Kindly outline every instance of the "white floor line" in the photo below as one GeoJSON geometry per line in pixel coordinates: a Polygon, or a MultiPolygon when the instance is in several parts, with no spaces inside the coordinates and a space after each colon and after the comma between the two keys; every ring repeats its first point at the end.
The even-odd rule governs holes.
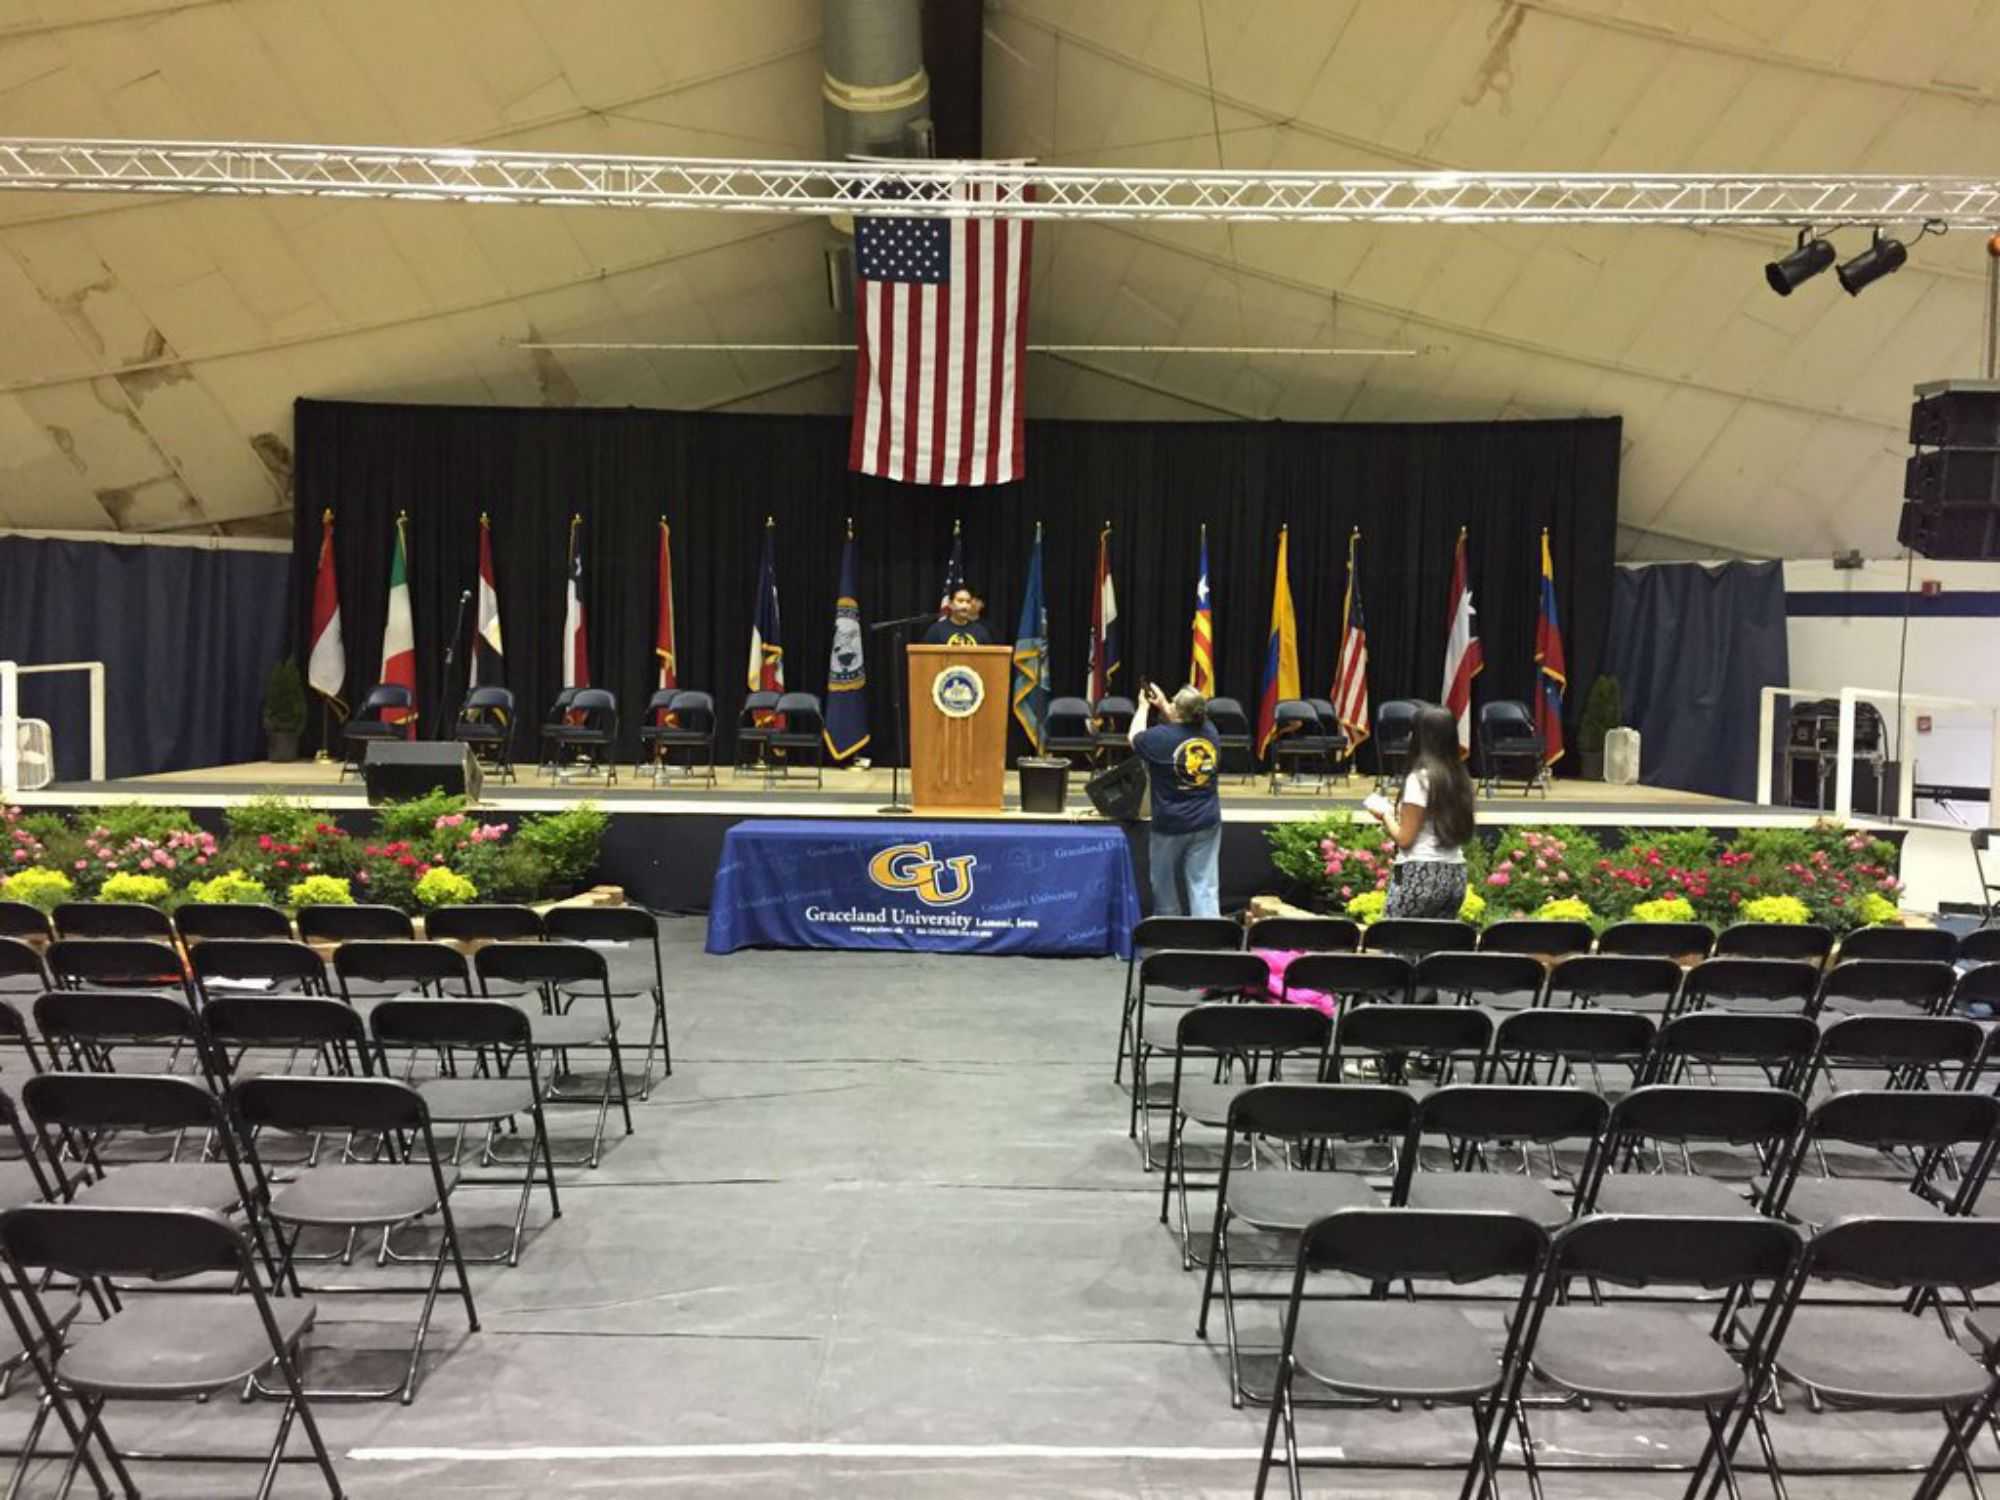
{"type": "MultiPolygon", "coordinates": [[[[942,1461],[1074,1460],[1148,1460],[1172,1462],[1255,1462],[1262,1455],[1259,1448],[1226,1448],[1150,1446],[1073,1446],[1030,1444],[976,1444],[769,1442],[763,1443],[576,1446],[554,1445],[508,1447],[388,1446],[349,1449],[344,1457],[357,1462],[455,1462],[459,1463],[660,1460],[688,1461],[810,1458],[942,1461]]],[[[1343,1458],[1340,1448],[1302,1449],[1308,1458],[1343,1458]]]]}

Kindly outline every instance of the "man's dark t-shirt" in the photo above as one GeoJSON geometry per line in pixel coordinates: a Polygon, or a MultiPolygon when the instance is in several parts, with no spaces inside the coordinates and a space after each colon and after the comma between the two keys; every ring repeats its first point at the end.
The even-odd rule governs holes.
{"type": "Polygon", "coordinates": [[[970,621],[959,625],[946,618],[927,627],[922,638],[922,644],[939,645],[992,645],[993,641],[989,629],[980,621],[970,621]]]}
{"type": "Polygon", "coordinates": [[[1219,745],[1210,726],[1193,729],[1178,723],[1159,723],[1146,728],[1134,742],[1135,750],[1146,762],[1151,782],[1152,827],[1161,834],[1194,833],[1220,822],[1220,804],[1217,776],[1219,765],[1219,745]]]}

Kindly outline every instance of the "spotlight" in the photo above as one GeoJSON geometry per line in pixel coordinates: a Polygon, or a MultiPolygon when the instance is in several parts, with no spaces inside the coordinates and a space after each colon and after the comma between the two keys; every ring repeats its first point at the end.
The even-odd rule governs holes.
{"type": "Polygon", "coordinates": [[[1857,295],[1867,286],[1901,268],[1908,261],[1907,247],[1899,240],[1883,238],[1877,229],[1869,247],[1839,266],[1836,273],[1838,281],[1850,296],[1857,295]]]}
{"type": "Polygon", "coordinates": [[[1795,250],[1765,266],[1766,280],[1773,291],[1781,296],[1789,296],[1795,288],[1826,269],[1835,261],[1835,247],[1826,239],[1809,236],[1809,231],[1801,230],[1795,250]]]}

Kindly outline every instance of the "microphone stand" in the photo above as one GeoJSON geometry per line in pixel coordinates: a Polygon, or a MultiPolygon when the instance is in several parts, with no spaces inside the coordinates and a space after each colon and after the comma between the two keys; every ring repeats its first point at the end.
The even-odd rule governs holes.
{"type": "MultiPolygon", "coordinates": [[[[447,701],[453,689],[453,671],[456,658],[456,647],[465,630],[467,608],[472,598],[472,589],[462,591],[457,607],[454,627],[445,647],[444,656],[444,697],[447,701]]],[[[455,734],[456,715],[448,718],[440,714],[436,739],[449,739],[455,734]],[[447,733],[447,726],[451,726],[451,732],[447,733]]]]}
{"type": "Polygon", "coordinates": [[[897,718],[897,756],[892,762],[892,791],[890,804],[877,808],[878,815],[911,815],[915,809],[902,801],[900,775],[908,741],[904,680],[907,674],[907,642],[904,632],[911,626],[935,621],[938,617],[935,610],[879,622],[869,625],[870,632],[890,631],[896,664],[892,672],[892,692],[897,718]]]}

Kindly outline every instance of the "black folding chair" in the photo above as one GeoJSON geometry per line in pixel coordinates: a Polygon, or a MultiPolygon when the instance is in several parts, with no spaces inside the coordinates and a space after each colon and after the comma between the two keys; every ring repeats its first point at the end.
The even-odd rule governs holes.
{"type": "Polygon", "coordinates": [[[1398,1086],[1411,1086],[1409,1059],[1420,1057],[1441,1084],[1452,1083],[1461,1064],[1469,1067],[1473,1083],[1480,1082],[1494,1033],[1493,1018],[1485,1011],[1462,1006],[1344,1005],[1339,1008],[1331,1063],[1327,1076],[1333,1082],[1355,1075],[1398,1086]]]}
{"type": "Polygon", "coordinates": [[[269,1298],[260,1283],[250,1247],[236,1229],[216,1215],[188,1209],[29,1205],[0,1214],[1,1303],[72,1439],[73,1464],[84,1464],[101,1494],[109,1494],[87,1445],[93,1440],[128,1498],[140,1494],[101,1419],[109,1400],[174,1400],[211,1396],[272,1370],[284,1405],[256,1496],[266,1500],[275,1484],[293,1424],[300,1423],[334,1500],[344,1493],[298,1377],[299,1347],[315,1321],[315,1304],[300,1298],[269,1298]],[[35,1280],[49,1272],[88,1281],[181,1279],[203,1272],[224,1272],[224,1280],[195,1288],[193,1295],[132,1297],[100,1325],[79,1328],[51,1315],[35,1280]],[[73,1422],[64,1403],[74,1400],[80,1417],[73,1422]]]}
{"type": "Polygon", "coordinates": [[[1593,1179],[1583,1187],[1578,1212],[1714,1218],[1756,1214],[1753,1195],[1761,1196],[1758,1183],[1783,1166],[1803,1126],[1806,1110],[1797,1095],[1781,1089],[1652,1084],[1633,1090],[1613,1106],[1593,1179]],[[1682,1170],[1666,1171],[1666,1146],[1676,1147],[1682,1170]],[[1691,1147],[1731,1148],[1735,1151],[1706,1151],[1698,1163],[1691,1147]],[[1653,1159],[1644,1170],[1639,1159],[1650,1146],[1653,1159]]]}
{"type": "Polygon", "coordinates": [[[1590,953],[1593,935],[1589,922],[1538,918],[1514,918],[1495,921],[1478,935],[1478,951],[1536,955],[1550,960],[1590,953]]]}
{"type": "Polygon", "coordinates": [[[1044,754],[1088,765],[1094,764],[1098,753],[1097,740],[1093,729],[1090,704],[1082,697],[1056,697],[1049,703],[1043,747],[1044,754]]]}
{"type": "Polygon", "coordinates": [[[464,952],[445,942],[355,940],[342,943],[334,952],[334,969],[342,1000],[359,1010],[387,998],[408,997],[467,996],[472,993],[471,972],[464,952]]]}
{"type": "Polygon", "coordinates": [[[191,949],[195,943],[212,940],[291,940],[294,934],[290,919],[277,907],[265,904],[188,902],[174,913],[174,928],[182,943],[191,949]]]}
{"type": "Polygon", "coordinates": [[[542,1095],[545,1102],[596,1102],[597,1116],[588,1154],[558,1164],[598,1166],[608,1117],[614,1097],[621,1110],[626,1136],[633,1132],[630,1102],[607,966],[600,950],[569,942],[497,943],[480,949],[473,959],[482,995],[506,994],[506,986],[520,986],[539,994],[542,1011],[530,1014],[532,1045],[554,1055],[565,1070],[572,1052],[602,1049],[608,1054],[608,1065],[595,1101],[573,1090],[584,1082],[570,1073],[551,1077],[542,1095]]]}
{"type": "Polygon", "coordinates": [[[1837,955],[1841,962],[1864,959],[1951,963],[1959,956],[1959,940],[1950,930],[1939,928],[1881,924],[1854,929],[1841,938],[1837,955]]]}
{"type": "Polygon", "coordinates": [[[234,993],[321,995],[330,994],[324,962],[311,945],[286,939],[212,937],[190,946],[189,955],[196,991],[204,1007],[223,995],[234,993]]]}
{"type": "Polygon", "coordinates": [[[1243,781],[1254,780],[1253,747],[1249,719],[1240,701],[1232,697],[1213,697],[1208,700],[1207,721],[1216,734],[1220,767],[1225,774],[1235,774],[1243,781]],[[1232,757],[1235,770],[1231,773],[1232,757]]]}
{"type": "Polygon", "coordinates": [[[368,746],[377,742],[404,740],[412,735],[417,716],[415,696],[409,687],[392,683],[378,683],[368,691],[354,718],[342,725],[345,753],[339,779],[344,780],[350,775],[360,776],[368,746]]]}
{"type": "Polygon", "coordinates": [[[773,728],[775,710],[781,694],[760,689],[747,695],[736,727],[732,778],[746,770],[760,767],[765,758],[773,728]]]}
{"type": "Polygon", "coordinates": [[[381,1230],[385,1245],[392,1230],[437,1214],[443,1239],[426,1288],[366,1287],[372,1296],[391,1291],[420,1292],[423,1300],[402,1380],[386,1387],[311,1388],[305,1392],[316,1399],[377,1400],[397,1397],[406,1405],[415,1398],[422,1357],[447,1260],[454,1265],[471,1332],[480,1328],[449,1199],[459,1175],[440,1158],[425,1101],[414,1087],[389,1078],[265,1076],[240,1079],[229,1091],[230,1106],[244,1128],[247,1156],[266,1199],[278,1241],[279,1263],[285,1284],[300,1290],[293,1264],[301,1237],[309,1227],[351,1231],[381,1230]],[[391,1158],[388,1162],[343,1162],[313,1166],[274,1190],[260,1156],[255,1133],[264,1129],[314,1137],[329,1132],[376,1135],[391,1158]]]}
{"type": "Polygon", "coordinates": [[[171,944],[176,936],[173,924],[164,912],[154,907],[137,902],[90,901],[58,903],[52,914],[57,936],[62,939],[132,939],[171,944]]]}
{"type": "Polygon", "coordinates": [[[1714,930],[1703,922],[1661,922],[1625,921],[1608,926],[1598,937],[1597,952],[1609,955],[1703,960],[1711,955],[1715,940],[1714,930]]]}
{"type": "Polygon", "coordinates": [[[1311,991],[1333,995],[1341,1005],[1362,1005],[1370,1002],[1400,1004],[1410,1001],[1414,970],[1410,960],[1399,954],[1375,952],[1355,953],[1309,953],[1291,960],[1285,969],[1284,992],[1311,991]]]}
{"type": "Polygon", "coordinates": [[[1354,952],[1360,948],[1361,930],[1357,923],[1345,917],[1272,917],[1251,922],[1243,938],[1245,949],[1285,952],[1354,952]]]}
{"type": "Polygon", "coordinates": [[[1387,700],[1377,708],[1374,742],[1380,769],[1377,778],[1378,789],[1385,789],[1400,782],[1407,771],[1416,715],[1423,705],[1416,700],[1387,700]]]}
{"type": "Polygon", "coordinates": [[[147,1071],[172,1072],[186,1053],[201,1081],[211,1081],[214,1075],[206,1035],[199,1014],[179,997],[154,991],[128,990],[61,990],[47,992],[34,1003],[35,1024],[48,1046],[51,1065],[79,1072],[113,1072],[120,1050],[162,1054],[147,1071]]]}
{"type": "Polygon", "coordinates": [[[1605,1068],[1625,1068],[1630,1088],[1639,1085],[1647,1075],[1657,1028],[1656,1019],[1643,1013],[1603,1009],[1558,1009],[1541,1008],[1503,1014],[1495,1030],[1488,1080],[1530,1085],[1568,1086],[1575,1082],[1578,1067],[1588,1068],[1593,1092],[1608,1098],[1617,1091],[1606,1087],[1605,1068]]]}
{"type": "Polygon", "coordinates": [[[1426,954],[1417,964],[1413,982],[1416,995],[1450,996],[1456,1004],[1508,1010],[1539,1006],[1548,971],[1540,958],[1527,954],[1443,951],[1426,954]]]}
{"type": "Polygon", "coordinates": [[[1725,928],[1716,935],[1713,951],[1715,957],[1731,957],[1802,960],[1816,964],[1823,963],[1833,948],[1833,934],[1826,927],[1816,924],[1796,924],[1739,922],[1725,928]]]}
{"type": "Polygon", "coordinates": [[[806,764],[812,767],[815,786],[823,786],[825,760],[824,713],[819,696],[804,692],[787,692],[781,696],[776,706],[779,721],[767,741],[768,754],[766,761],[767,782],[774,777],[790,782],[794,765],[806,764]]]}
{"type": "Polygon", "coordinates": [[[1233,951],[1245,945],[1243,929],[1232,919],[1162,916],[1143,918],[1134,928],[1126,966],[1120,1029],[1113,1082],[1121,1080],[1123,1062],[1136,1044],[1134,1025],[1136,993],[1134,982],[1141,959],[1150,953],[1171,950],[1196,951],[1233,951]]]}
{"type": "Polygon", "coordinates": [[[1871,1086],[1906,1089],[1959,1089],[1968,1087],[1989,1041],[1985,1029],[1964,1017],[1912,1015],[1864,1015],[1841,1018],[1824,1027],[1810,1075],[1801,1092],[1809,1099],[1815,1084],[1840,1089],[1842,1073],[1858,1072],[1866,1076],[1871,1086]]]}
{"type": "Polygon", "coordinates": [[[2000,926],[1988,925],[1963,935],[1959,940],[1956,958],[1959,964],[1982,965],[2000,962],[2000,926]]]}
{"type": "Polygon", "coordinates": [[[1426,1171],[1420,1144],[1412,1145],[1407,1202],[1416,1209],[1512,1213],[1552,1231],[1572,1219],[1577,1185],[1588,1178],[1609,1114],[1602,1097],[1577,1088],[1469,1084],[1444,1086],[1421,1100],[1415,1129],[1417,1137],[1441,1137],[1446,1147],[1446,1167],[1426,1171]],[[1549,1167],[1547,1179],[1535,1177],[1530,1149],[1535,1145],[1545,1150],[1549,1167]],[[1576,1171],[1565,1175],[1558,1148],[1567,1145],[1578,1152],[1576,1171]],[[1495,1163],[1509,1149],[1518,1155],[1518,1167],[1506,1168],[1495,1163]],[[1571,1197],[1559,1197],[1550,1184],[1565,1185],[1571,1197]]]}
{"type": "Polygon", "coordinates": [[[1091,709],[1093,742],[1100,760],[1108,756],[1115,761],[1130,755],[1129,729],[1136,714],[1136,705],[1131,698],[1120,695],[1110,695],[1097,699],[1091,709]]]}
{"type": "Polygon", "coordinates": [[[68,989],[138,988],[177,993],[192,1006],[197,998],[178,952],[168,943],[139,939],[61,939],[51,945],[45,959],[57,987],[68,989]]]}
{"type": "Polygon", "coordinates": [[[366,1076],[373,1070],[366,1029],[356,1010],[341,1000],[320,996],[285,995],[248,997],[223,995],[211,1000],[202,1013],[218,1081],[227,1081],[243,1073],[243,1059],[252,1051],[284,1049],[287,1055],[279,1073],[294,1073],[300,1053],[310,1053],[315,1071],[334,1076],[366,1076]]]}
{"type": "Polygon", "coordinates": [[[1987,1094],[1864,1090],[1831,1095],[1812,1109],[1796,1150],[1768,1183],[1762,1207],[1769,1214],[1786,1217],[1814,1232],[1842,1218],[1897,1217],[1963,1212],[1976,1200],[1988,1172],[1996,1130],[2000,1130],[2000,1101],[1987,1094]],[[1823,1153],[1829,1143],[1866,1151],[1865,1170],[1834,1173],[1827,1169],[1823,1153]],[[1821,1162],[1818,1176],[1805,1172],[1808,1159],[1821,1162]]]}
{"type": "Polygon", "coordinates": [[[17,938],[0,937],[0,996],[11,996],[25,1000],[54,986],[54,981],[40,953],[26,941],[17,938]]]}
{"type": "Polygon", "coordinates": [[[1832,1016],[1871,1014],[1932,1015],[1940,1013],[1948,1003],[1958,975],[1950,962],[1882,959],[1854,959],[1837,962],[1823,977],[1815,1004],[1815,1014],[1832,1016]]]}
{"type": "Polygon", "coordinates": [[[1510,764],[1518,769],[1522,797],[1539,788],[1546,798],[1550,773],[1543,762],[1544,746],[1528,706],[1517,700],[1495,700],[1483,704],[1478,715],[1477,733],[1482,771],[1481,792],[1490,797],[1506,779],[1505,771],[1510,764]]]}
{"type": "Polygon", "coordinates": [[[1649,1012],[1663,1019],[1675,1011],[1683,977],[1679,964],[1669,958],[1585,954],[1562,959],[1551,969],[1542,1002],[1551,1008],[1588,1008],[1606,1000],[1621,1009],[1649,1012]]]}
{"type": "Polygon", "coordinates": [[[1711,1082],[1719,1082],[1718,1069],[1757,1069],[1768,1086],[1804,1093],[1805,1078],[1820,1043],[1820,1030],[1808,1016],[1779,1014],[1745,1014],[1722,1011],[1696,1011],[1672,1017],[1658,1033],[1648,1082],[1685,1083],[1698,1066],[1711,1082]]]}
{"type": "Polygon", "coordinates": [[[0,937],[45,945],[55,939],[54,928],[47,913],[37,907],[24,902],[0,900],[0,937]]]}
{"type": "Polygon", "coordinates": [[[377,941],[410,940],[414,939],[414,928],[409,915],[394,907],[370,904],[330,905],[301,907],[296,915],[301,941],[334,945],[355,941],[377,941]]]}
{"type": "Polygon", "coordinates": [[[1452,919],[1408,918],[1382,918],[1363,930],[1365,950],[1400,954],[1414,961],[1434,952],[1473,950],[1477,947],[1478,932],[1471,924],[1452,919]]]}
{"type": "Polygon", "coordinates": [[[659,939],[659,921],[644,907],[630,906],[556,906],[548,912],[545,925],[547,939],[600,946],[628,947],[651,957],[652,977],[650,988],[626,989],[613,989],[614,1000],[638,995],[650,997],[653,1019],[635,1093],[641,1101],[649,1097],[654,1083],[653,1064],[656,1048],[661,1060],[660,1078],[671,1077],[673,1070],[667,1012],[665,1004],[664,961],[659,939]]]}
{"type": "Polygon", "coordinates": [[[1682,979],[1680,1011],[1689,1012],[1712,1009],[1810,1015],[1814,1009],[1822,972],[1816,960],[1717,956],[1696,964],[1682,979]]]}
{"type": "Polygon", "coordinates": [[[532,907],[524,905],[476,903],[436,908],[425,915],[425,938],[435,942],[451,942],[465,945],[497,941],[540,941],[545,935],[544,917],[532,907]]]}
{"type": "Polygon", "coordinates": [[[649,752],[652,781],[658,787],[663,773],[674,770],[674,753],[681,750],[687,753],[686,770],[691,781],[699,768],[709,786],[717,784],[715,756],[716,710],[711,693],[688,689],[663,689],[652,695],[638,738],[643,752],[649,752]]]}
{"type": "Polygon", "coordinates": [[[1274,736],[1269,746],[1270,772],[1267,790],[1270,795],[1280,795],[1288,784],[1310,781],[1307,790],[1316,793],[1325,791],[1334,742],[1325,732],[1317,714],[1309,703],[1299,698],[1277,702],[1274,711],[1274,736]]]}
{"type": "Polygon", "coordinates": [[[1150,1112],[1159,1107],[1152,1098],[1146,1064],[1154,1052],[1172,1053],[1178,1039],[1178,1011],[1205,999],[1264,997],[1270,972],[1260,956],[1233,948],[1229,950],[1158,950],[1145,953],[1138,961],[1138,985],[1133,997],[1131,1026],[1134,1072],[1127,1136],[1143,1140],[1142,1155],[1146,1170],[1151,1170],[1150,1112]],[[1146,1013],[1149,1003],[1166,1014],[1149,1020],[1146,1013]]]}
{"type": "Polygon", "coordinates": [[[567,772],[593,764],[602,772],[607,786],[617,782],[617,750],[619,735],[619,713],[616,695],[607,689],[589,687],[576,690],[566,706],[543,727],[543,735],[551,750],[547,768],[552,780],[562,781],[567,772]]]}
{"type": "Polygon", "coordinates": [[[1510,1214],[1344,1208],[1312,1224],[1301,1240],[1286,1313],[1274,1395],[1254,1492],[1263,1497],[1282,1429],[1284,1465],[1293,1497],[1301,1495],[1301,1468],[1347,1465],[1351,1459],[1302,1456],[1297,1435],[1297,1390],[1304,1381],[1366,1406],[1451,1405],[1470,1409],[1475,1437],[1463,1490],[1498,1496],[1499,1437],[1532,1301],[1548,1249],[1548,1237],[1538,1225],[1510,1214]],[[1519,1281],[1511,1319],[1497,1340],[1456,1308],[1421,1300],[1306,1300],[1308,1274],[1332,1270],[1382,1286],[1391,1281],[1477,1282],[1501,1277],[1519,1281]]]}
{"type": "Polygon", "coordinates": [[[516,782],[512,750],[517,718],[515,695],[507,688],[491,685],[474,687],[467,694],[454,729],[454,737],[460,742],[469,745],[486,769],[504,782],[516,782]]]}
{"type": "Polygon", "coordinates": [[[44,1160],[38,1135],[30,1133],[12,1096],[0,1089],[0,1123],[5,1125],[5,1141],[13,1154],[0,1159],[0,1210],[22,1203],[57,1200],[62,1196],[59,1184],[61,1179],[54,1165],[44,1160]]]}
{"type": "Polygon", "coordinates": [[[1309,1083],[1262,1083],[1240,1090],[1230,1101],[1196,1334],[1203,1339],[1219,1278],[1227,1338],[1232,1407],[1266,1396],[1245,1386],[1241,1372],[1237,1301],[1279,1301],[1283,1295],[1236,1288],[1231,1243],[1232,1228],[1279,1236],[1303,1233],[1316,1220],[1343,1209],[1380,1207],[1384,1200],[1370,1183],[1380,1167],[1370,1154],[1388,1146],[1391,1166],[1387,1203],[1402,1204],[1410,1158],[1405,1148],[1416,1114],[1414,1098],[1405,1090],[1384,1086],[1309,1083]],[[1260,1145],[1279,1152],[1277,1163],[1241,1171],[1234,1165],[1239,1142],[1255,1164],[1260,1145]],[[1359,1143],[1364,1147],[1360,1161],[1341,1166],[1339,1147],[1359,1143]]]}

